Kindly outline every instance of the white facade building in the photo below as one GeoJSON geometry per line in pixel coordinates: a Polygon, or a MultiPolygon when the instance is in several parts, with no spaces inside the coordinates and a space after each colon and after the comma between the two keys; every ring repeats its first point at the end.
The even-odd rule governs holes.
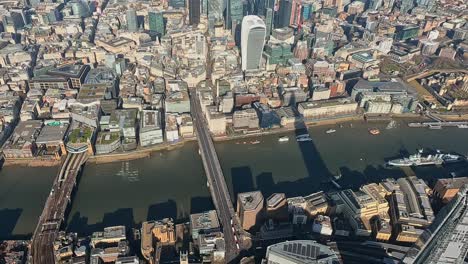
{"type": "Polygon", "coordinates": [[[241,34],[241,42],[242,64],[242,70],[255,70],[259,68],[265,42],[266,28],[265,24],[263,20],[257,16],[250,15],[244,17],[242,21],[241,34]]]}

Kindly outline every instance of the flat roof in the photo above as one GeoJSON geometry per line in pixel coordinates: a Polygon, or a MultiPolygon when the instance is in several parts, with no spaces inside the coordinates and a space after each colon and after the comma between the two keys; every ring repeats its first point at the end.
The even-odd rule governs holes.
{"type": "Polygon", "coordinates": [[[252,191],[254,192],[239,193],[238,196],[238,202],[240,202],[245,210],[253,210],[258,208],[259,207],[263,207],[263,201],[264,199],[262,193],[259,191],[252,191]]]}
{"type": "Polygon", "coordinates": [[[57,121],[57,123],[49,124],[45,124],[36,140],[36,144],[40,144],[59,143],[63,141],[66,132],[67,132],[69,125],[68,120],[67,122],[63,122],[57,121]]]}

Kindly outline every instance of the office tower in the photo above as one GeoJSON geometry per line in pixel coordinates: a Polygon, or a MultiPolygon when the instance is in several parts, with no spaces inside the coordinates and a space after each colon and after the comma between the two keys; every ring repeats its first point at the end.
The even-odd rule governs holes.
{"type": "Polygon", "coordinates": [[[161,36],[165,35],[165,30],[163,14],[161,11],[149,11],[148,14],[149,29],[150,31],[154,31],[158,33],[158,35],[162,35],[161,36]]]}
{"type": "Polygon", "coordinates": [[[274,13],[272,8],[267,8],[266,11],[265,19],[266,29],[266,38],[269,39],[273,25],[273,17],[274,13]]]}
{"type": "Polygon", "coordinates": [[[189,0],[189,22],[191,25],[198,24],[200,21],[200,11],[201,5],[200,0],[189,0]]]}
{"type": "Polygon", "coordinates": [[[245,15],[254,15],[255,13],[255,4],[254,0],[244,0],[244,9],[245,15]]]}
{"type": "Polygon", "coordinates": [[[88,3],[82,0],[76,0],[74,1],[70,1],[69,3],[71,6],[72,11],[73,15],[81,17],[88,17],[90,14],[88,3]]]}
{"type": "Polygon", "coordinates": [[[39,0],[29,0],[29,2],[30,6],[35,7],[41,3],[41,1],[39,0]]]}
{"type": "Polygon", "coordinates": [[[259,67],[265,41],[266,27],[264,21],[257,16],[247,16],[243,18],[241,30],[241,41],[242,63],[242,71],[258,69],[259,67]]]}
{"type": "Polygon", "coordinates": [[[185,0],[169,0],[169,6],[170,6],[174,8],[185,8],[185,0]]]}
{"type": "Polygon", "coordinates": [[[224,5],[223,0],[209,0],[207,1],[208,9],[208,16],[211,17],[216,20],[222,20],[223,16],[223,9],[224,5]]]}
{"type": "Polygon", "coordinates": [[[255,11],[257,14],[258,15],[262,15],[262,16],[266,14],[266,9],[265,5],[267,0],[257,0],[255,6],[256,11],[255,9],[255,11]]]}
{"type": "Polygon", "coordinates": [[[292,6],[292,1],[294,0],[282,0],[279,5],[278,18],[278,22],[275,27],[278,28],[285,27],[289,26],[290,18],[291,18],[292,6]]]}
{"type": "Polygon", "coordinates": [[[422,7],[428,9],[428,10],[432,10],[434,6],[435,2],[434,0],[416,0],[416,3],[418,7],[422,7]]]}
{"type": "Polygon", "coordinates": [[[305,41],[298,41],[295,48],[293,53],[295,57],[301,60],[301,61],[307,59],[309,54],[309,50],[308,46],[307,41],[303,40],[305,41]]]}
{"type": "Polygon", "coordinates": [[[208,0],[201,0],[201,14],[204,15],[208,15],[208,0]]]}
{"type": "Polygon", "coordinates": [[[392,10],[395,3],[395,0],[383,0],[383,4],[385,9],[387,9],[392,10]]]}
{"type": "Polygon", "coordinates": [[[268,199],[267,197],[266,206],[266,212],[269,219],[272,219],[278,221],[288,221],[289,216],[288,213],[288,206],[286,197],[284,193],[273,193],[268,199]]]}
{"type": "Polygon", "coordinates": [[[315,8],[313,4],[311,3],[303,3],[302,10],[302,17],[304,21],[309,19],[311,18],[315,8]]]}
{"type": "Polygon", "coordinates": [[[413,0],[402,0],[400,3],[400,13],[405,14],[406,14],[414,7],[414,3],[413,0]]]}
{"type": "Polygon", "coordinates": [[[344,9],[344,5],[342,0],[325,0],[323,3],[323,7],[332,7],[330,8],[336,7],[337,12],[342,12],[344,9]]]}
{"type": "Polygon", "coordinates": [[[383,4],[383,0],[370,0],[369,3],[369,10],[373,11],[377,11],[383,4]]]}
{"type": "Polygon", "coordinates": [[[244,12],[243,7],[243,2],[239,0],[227,0],[227,9],[226,14],[227,12],[226,24],[226,28],[228,29],[232,29],[234,24],[235,25],[240,25],[243,15],[244,12]]]}
{"type": "Polygon", "coordinates": [[[301,23],[302,7],[301,0],[292,0],[291,5],[291,13],[290,18],[289,25],[294,26],[300,25],[301,23]]]}
{"type": "Polygon", "coordinates": [[[254,192],[239,193],[237,198],[237,212],[243,229],[248,230],[260,223],[260,221],[262,218],[264,199],[262,193],[259,191],[252,191],[254,192]]]}
{"type": "Polygon", "coordinates": [[[7,32],[13,33],[17,31],[18,30],[23,29],[26,24],[26,18],[23,11],[18,9],[12,9],[9,11],[9,15],[5,15],[3,18],[2,22],[3,22],[4,31],[7,32]]]}
{"type": "Polygon", "coordinates": [[[136,10],[132,9],[128,9],[126,13],[127,26],[127,30],[131,32],[137,32],[139,27],[138,26],[138,20],[136,10]]]}

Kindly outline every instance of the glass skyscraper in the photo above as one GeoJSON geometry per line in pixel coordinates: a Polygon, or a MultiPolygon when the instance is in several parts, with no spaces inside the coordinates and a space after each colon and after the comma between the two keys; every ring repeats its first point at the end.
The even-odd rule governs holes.
{"type": "Polygon", "coordinates": [[[265,19],[266,31],[266,38],[269,39],[273,25],[273,17],[274,13],[272,8],[267,8],[266,11],[265,19]]]}
{"type": "Polygon", "coordinates": [[[174,8],[185,8],[185,0],[169,0],[169,6],[170,6],[174,8]]]}
{"type": "Polygon", "coordinates": [[[212,18],[216,20],[220,20],[223,19],[224,0],[207,0],[208,11],[208,15],[212,18]]]}
{"type": "Polygon", "coordinates": [[[244,11],[243,9],[243,5],[242,1],[238,0],[228,0],[227,7],[227,11],[226,28],[231,29],[233,25],[240,25],[240,24],[242,20],[244,11]]]}
{"type": "Polygon", "coordinates": [[[277,22],[275,26],[277,28],[285,27],[289,26],[291,16],[292,8],[292,0],[282,0],[280,3],[278,14],[277,22]]]}
{"type": "Polygon", "coordinates": [[[242,21],[241,35],[242,71],[250,70],[254,70],[259,69],[264,46],[265,42],[266,29],[265,24],[263,20],[257,16],[251,15],[253,16],[245,16],[242,21]]]}
{"type": "Polygon", "coordinates": [[[131,32],[137,32],[139,28],[137,15],[136,10],[132,9],[128,9],[126,13],[127,26],[127,30],[131,32]]]}
{"type": "Polygon", "coordinates": [[[148,14],[148,19],[149,29],[150,31],[154,31],[161,35],[161,36],[165,35],[164,19],[163,16],[162,12],[158,11],[149,11],[148,14]]]}
{"type": "Polygon", "coordinates": [[[201,5],[200,0],[189,0],[189,22],[191,25],[198,24],[199,24],[200,20],[200,13],[201,5]]]}

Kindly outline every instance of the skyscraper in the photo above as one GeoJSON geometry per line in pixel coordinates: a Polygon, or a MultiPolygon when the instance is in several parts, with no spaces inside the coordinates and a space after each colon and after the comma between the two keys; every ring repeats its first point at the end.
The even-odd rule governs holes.
{"type": "Polygon", "coordinates": [[[279,6],[278,16],[277,23],[275,26],[277,28],[285,27],[289,26],[290,18],[291,18],[292,0],[281,0],[279,6]]]}
{"type": "Polygon", "coordinates": [[[405,14],[406,14],[414,7],[414,3],[413,0],[402,0],[400,4],[400,13],[405,14]]]}
{"type": "Polygon", "coordinates": [[[148,14],[149,30],[157,32],[160,36],[165,35],[164,19],[161,11],[149,11],[148,14]]]}
{"type": "Polygon", "coordinates": [[[231,29],[233,25],[240,25],[243,15],[244,11],[243,9],[243,5],[242,1],[238,0],[227,0],[227,7],[226,16],[227,14],[226,23],[226,27],[227,29],[231,29]]]}
{"type": "Polygon", "coordinates": [[[264,21],[257,16],[250,15],[244,17],[242,21],[241,36],[242,67],[242,71],[249,70],[254,70],[259,68],[264,45],[265,43],[266,27],[264,21]]]}
{"type": "Polygon", "coordinates": [[[207,2],[208,12],[208,16],[216,20],[221,20],[223,17],[223,13],[224,5],[223,0],[208,0],[207,2]]]}
{"type": "Polygon", "coordinates": [[[274,13],[272,8],[267,8],[266,11],[265,19],[266,29],[266,38],[269,39],[270,34],[271,36],[271,32],[273,25],[273,15],[274,13]]]}
{"type": "Polygon", "coordinates": [[[207,15],[208,13],[208,0],[201,0],[201,14],[203,15],[207,15]]]}
{"type": "Polygon", "coordinates": [[[435,4],[435,1],[433,0],[416,0],[416,2],[418,7],[422,7],[428,9],[428,10],[432,10],[435,4]]]}
{"type": "Polygon", "coordinates": [[[291,13],[290,18],[289,25],[294,26],[300,25],[301,23],[302,8],[302,4],[300,0],[292,0],[291,5],[291,13]]]}
{"type": "Polygon", "coordinates": [[[191,25],[198,24],[200,21],[200,13],[201,5],[200,0],[189,0],[189,22],[191,25]]]}
{"type": "Polygon", "coordinates": [[[90,13],[89,7],[87,2],[80,0],[73,0],[75,1],[70,1],[69,3],[71,6],[73,14],[79,17],[87,17],[91,14],[90,13]]]}
{"type": "Polygon", "coordinates": [[[370,0],[369,3],[369,10],[373,11],[377,11],[383,4],[383,0],[370,0]]]}
{"type": "Polygon", "coordinates": [[[131,32],[137,32],[139,27],[138,24],[138,19],[137,15],[136,10],[132,9],[128,9],[126,13],[127,26],[127,30],[131,32]]]}
{"type": "Polygon", "coordinates": [[[169,0],[169,6],[170,6],[174,8],[185,8],[185,0],[169,0]]]}

